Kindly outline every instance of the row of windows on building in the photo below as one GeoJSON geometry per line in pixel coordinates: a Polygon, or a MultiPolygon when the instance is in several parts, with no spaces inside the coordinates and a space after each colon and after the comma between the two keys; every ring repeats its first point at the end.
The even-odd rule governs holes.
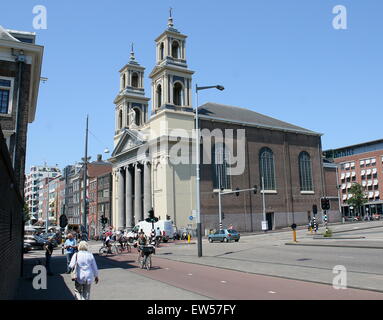
{"type": "MultiPolygon", "coordinates": [[[[213,187],[216,191],[218,189],[231,190],[232,188],[229,161],[230,153],[226,148],[224,144],[216,144],[213,149],[213,153],[212,158],[214,162],[213,168],[214,174],[213,187]]],[[[259,160],[260,190],[275,191],[276,189],[275,162],[274,155],[271,149],[267,148],[262,148],[259,153],[259,160]]],[[[312,169],[312,163],[310,155],[304,151],[299,154],[298,159],[298,163],[300,183],[300,189],[302,192],[307,191],[314,191],[312,169]]]]}
{"type": "MultiPolygon", "coordinates": [[[[359,160],[359,166],[362,168],[376,165],[377,161],[375,157],[371,157],[373,158],[368,158],[359,160]]],[[[355,168],[356,163],[354,162],[346,162],[340,164],[341,170],[351,170],[355,168]]],[[[381,156],[381,161],[383,164],[383,156],[381,156]]]]}

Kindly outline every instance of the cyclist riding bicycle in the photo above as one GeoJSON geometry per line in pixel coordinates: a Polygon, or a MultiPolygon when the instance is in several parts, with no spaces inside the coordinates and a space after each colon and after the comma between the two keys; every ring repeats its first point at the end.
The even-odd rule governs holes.
{"type": "Polygon", "coordinates": [[[139,258],[144,256],[142,249],[143,247],[147,245],[148,241],[144,233],[142,232],[141,232],[136,242],[137,248],[139,254],[139,258]]]}

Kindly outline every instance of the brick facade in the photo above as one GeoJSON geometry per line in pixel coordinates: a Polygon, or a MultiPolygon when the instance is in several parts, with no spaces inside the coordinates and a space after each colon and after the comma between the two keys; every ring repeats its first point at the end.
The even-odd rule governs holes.
{"type": "MultiPolygon", "coordinates": [[[[226,123],[215,121],[203,120],[200,127],[211,130],[218,129],[246,129],[245,170],[243,174],[231,177],[232,190],[253,188],[254,184],[258,186],[258,193],[246,192],[239,195],[226,195],[222,197],[222,208],[225,218],[222,222],[224,226],[232,225],[240,231],[253,231],[260,230],[263,217],[263,203],[261,189],[261,181],[259,163],[259,151],[264,147],[271,149],[274,155],[276,186],[276,193],[265,193],[266,212],[272,225],[272,229],[276,229],[289,226],[294,222],[299,225],[306,224],[312,215],[312,208],[315,203],[320,213],[320,198],[325,195],[325,184],[322,166],[321,136],[317,135],[302,134],[226,123]],[[305,150],[310,156],[312,165],[313,192],[301,192],[298,160],[299,154],[305,150]]],[[[218,228],[218,194],[213,192],[213,186],[214,170],[212,165],[201,165],[201,220],[204,229],[218,228]]],[[[335,209],[332,213],[332,220],[339,220],[340,218],[335,209]]]]}
{"type": "Polygon", "coordinates": [[[22,198],[16,183],[16,178],[12,166],[9,154],[1,129],[0,130],[0,244],[0,299],[12,299],[17,289],[18,280],[20,276],[22,263],[23,213],[23,203],[22,198]]]}

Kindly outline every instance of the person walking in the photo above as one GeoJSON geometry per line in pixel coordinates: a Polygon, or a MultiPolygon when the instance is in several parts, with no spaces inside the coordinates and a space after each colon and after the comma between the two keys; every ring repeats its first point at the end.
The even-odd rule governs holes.
{"type": "Polygon", "coordinates": [[[67,265],[67,273],[68,275],[71,271],[70,267],[69,266],[72,258],[74,254],[77,250],[77,241],[76,241],[71,233],[70,234],[69,232],[68,237],[64,244],[64,249],[66,249],[67,265]]]}
{"type": "Polygon", "coordinates": [[[75,296],[77,300],[90,300],[90,293],[91,285],[94,281],[97,284],[99,280],[98,275],[98,270],[96,262],[93,254],[88,251],[88,243],[82,240],[79,244],[78,249],[79,251],[73,255],[69,266],[71,269],[75,268],[76,275],[74,280],[75,284],[75,296]]]}
{"type": "Polygon", "coordinates": [[[52,241],[53,241],[53,237],[51,237],[47,240],[49,241],[44,245],[46,262],[46,268],[48,276],[52,276],[53,274],[51,270],[51,258],[54,248],[52,241]]]}

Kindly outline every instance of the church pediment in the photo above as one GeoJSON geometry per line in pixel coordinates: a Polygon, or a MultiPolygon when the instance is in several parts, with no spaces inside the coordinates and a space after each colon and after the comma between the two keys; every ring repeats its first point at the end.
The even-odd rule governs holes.
{"type": "Polygon", "coordinates": [[[115,157],[119,155],[130,151],[146,143],[140,132],[135,130],[125,129],[125,130],[118,143],[116,146],[115,150],[113,152],[112,157],[115,157]]]}

